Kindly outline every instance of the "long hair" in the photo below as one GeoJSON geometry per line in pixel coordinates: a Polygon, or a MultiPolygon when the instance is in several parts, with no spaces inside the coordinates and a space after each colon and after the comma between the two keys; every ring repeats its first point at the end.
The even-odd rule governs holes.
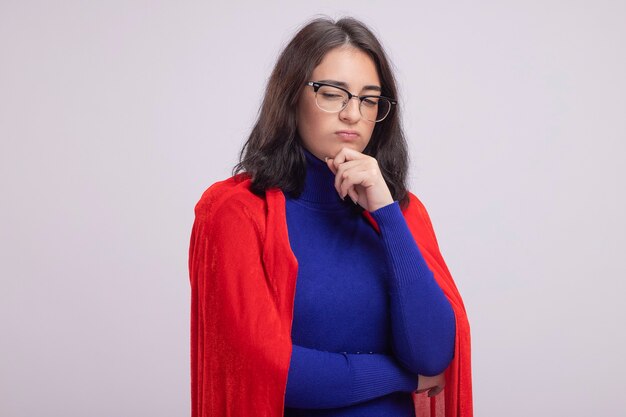
{"type": "MultiPolygon", "coordinates": [[[[233,174],[244,172],[252,178],[251,190],[261,196],[268,188],[279,187],[283,192],[298,196],[303,190],[306,171],[306,161],[296,124],[296,112],[299,96],[315,67],[319,65],[327,52],[339,46],[351,46],[359,49],[369,55],[375,63],[381,83],[381,95],[398,99],[396,83],[389,61],[378,39],[365,24],[353,18],[343,18],[335,22],[327,18],[316,18],[302,27],[281,53],[270,77],[256,123],[239,156],[239,162],[233,169],[233,174]]],[[[408,203],[406,181],[408,162],[407,145],[401,125],[399,110],[397,104],[382,122],[376,123],[371,138],[363,153],[375,158],[393,197],[404,208],[408,203]]]]}

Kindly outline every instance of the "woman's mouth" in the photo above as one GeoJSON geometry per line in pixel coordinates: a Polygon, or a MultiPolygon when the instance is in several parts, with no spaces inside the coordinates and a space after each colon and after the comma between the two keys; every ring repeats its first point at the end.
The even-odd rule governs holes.
{"type": "Polygon", "coordinates": [[[347,140],[353,140],[359,137],[359,136],[358,132],[354,131],[343,130],[341,131],[334,132],[341,138],[347,140]]]}

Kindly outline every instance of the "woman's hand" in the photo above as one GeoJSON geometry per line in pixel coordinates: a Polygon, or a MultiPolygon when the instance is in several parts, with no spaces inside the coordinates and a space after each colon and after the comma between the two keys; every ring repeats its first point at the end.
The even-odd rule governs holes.
{"type": "Polygon", "coordinates": [[[428,397],[432,397],[438,395],[442,391],[445,386],[445,379],[444,372],[440,374],[435,376],[428,376],[418,375],[418,387],[415,393],[420,393],[428,391],[428,397]]]}
{"type": "Polygon", "coordinates": [[[335,175],[335,188],[343,200],[348,194],[355,204],[357,203],[365,209],[371,212],[394,202],[391,194],[378,165],[376,159],[352,149],[344,147],[334,158],[327,158],[326,162],[328,166],[335,175]]]}

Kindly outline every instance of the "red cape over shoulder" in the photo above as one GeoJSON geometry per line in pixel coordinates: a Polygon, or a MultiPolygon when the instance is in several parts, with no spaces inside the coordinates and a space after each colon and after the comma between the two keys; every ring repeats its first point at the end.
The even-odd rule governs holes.
{"type": "MultiPolygon", "coordinates": [[[[195,220],[192,231],[189,256],[191,292],[191,371],[192,417],[218,416],[222,417],[249,416],[283,417],[284,399],[292,346],[291,333],[295,288],[298,266],[288,240],[284,194],[278,189],[268,190],[264,199],[250,192],[250,181],[244,173],[215,184],[205,191],[195,208],[195,220]]],[[[426,261],[454,309],[456,322],[455,356],[446,371],[446,386],[443,392],[431,399],[424,394],[413,394],[416,417],[471,417],[473,413],[471,375],[470,329],[462,299],[443,259],[427,211],[415,195],[410,194],[410,203],[403,213],[410,229],[426,261]]],[[[364,216],[377,228],[373,218],[365,211],[364,216]]]]}

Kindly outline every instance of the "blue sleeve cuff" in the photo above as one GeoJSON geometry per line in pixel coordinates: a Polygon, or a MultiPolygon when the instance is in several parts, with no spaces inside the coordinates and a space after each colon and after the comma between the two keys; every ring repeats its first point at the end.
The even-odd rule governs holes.
{"type": "Polygon", "coordinates": [[[416,391],[418,384],[418,376],[405,369],[391,356],[382,354],[352,354],[327,352],[293,345],[290,365],[287,382],[285,402],[286,407],[316,409],[342,407],[377,398],[397,391],[408,392],[416,391]]]}

